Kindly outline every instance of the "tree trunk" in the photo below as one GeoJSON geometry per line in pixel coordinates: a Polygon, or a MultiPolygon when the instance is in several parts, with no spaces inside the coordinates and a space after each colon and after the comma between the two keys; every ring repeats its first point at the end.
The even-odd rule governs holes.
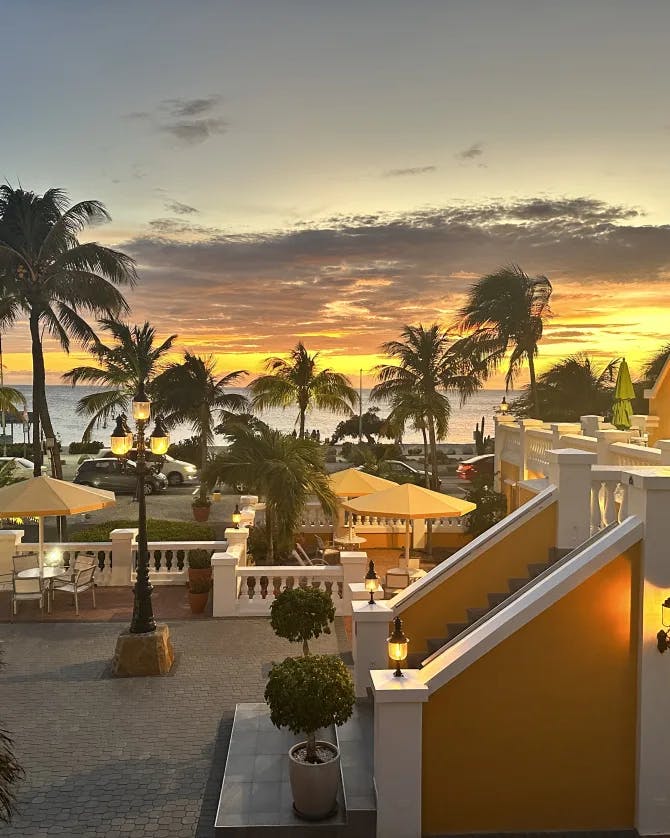
{"type": "Polygon", "coordinates": [[[273,528],[272,511],[266,496],[266,525],[268,549],[267,554],[268,564],[274,564],[274,551],[273,528]]]}
{"type": "MultiPolygon", "coordinates": [[[[429,463],[429,447],[425,425],[421,427],[423,442],[425,487],[430,488],[428,467],[429,463]]],[[[426,525],[426,552],[428,556],[432,556],[432,537],[433,533],[432,520],[427,518],[426,525]]]]}
{"type": "Polygon", "coordinates": [[[34,476],[41,476],[42,458],[40,419],[41,407],[43,400],[42,395],[45,385],[45,376],[43,356],[41,352],[41,339],[39,329],[39,313],[33,308],[31,310],[29,323],[30,327],[33,372],[32,393],[33,435],[33,448],[34,476]]]}
{"type": "Polygon", "coordinates": [[[431,489],[436,490],[437,488],[438,472],[437,453],[435,429],[434,420],[431,414],[428,418],[428,428],[430,445],[431,459],[431,468],[432,472],[431,479],[431,489]]]}
{"type": "Polygon", "coordinates": [[[206,427],[208,426],[208,419],[206,406],[203,405],[201,421],[200,460],[201,473],[200,480],[199,498],[204,502],[207,500],[207,485],[205,481],[205,473],[207,468],[208,458],[208,451],[206,427]]]}
{"type": "Polygon", "coordinates": [[[532,352],[527,352],[528,358],[530,381],[530,386],[533,400],[535,415],[533,418],[539,419],[541,418],[540,414],[539,395],[537,390],[537,386],[534,362],[534,360],[532,352]]]}
{"type": "Polygon", "coordinates": [[[309,656],[310,652],[309,650],[308,641],[307,640],[303,640],[303,656],[309,656]]]}
{"type": "Polygon", "coordinates": [[[306,757],[308,762],[313,764],[317,762],[316,747],[316,732],[307,733],[306,748],[306,757]]]}

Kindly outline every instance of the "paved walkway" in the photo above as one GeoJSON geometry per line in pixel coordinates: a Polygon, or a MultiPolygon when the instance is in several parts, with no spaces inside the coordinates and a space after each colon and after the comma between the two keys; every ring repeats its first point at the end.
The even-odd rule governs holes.
{"type": "MultiPolygon", "coordinates": [[[[0,722],[11,732],[27,776],[19,790],[20,810],[11,827],[1,827],[2,838],[45,838],[49,836],[122,838],[211,838],[216,807],[235,704],[240,701],[261,701],[269,664],[299,649],[275,637],[266,619],[242,619],[172,622],[171,631],[178,658],[174,674],[161,679],[112,679],[105,676],[119,630],[118,624],[0,624],[0,644],[6,665],[0,676],[0,722]]],[[[337,621],[334,633],[313,644],[314,651],[338,653],[349,649],[341,620],[337,621]]]]}

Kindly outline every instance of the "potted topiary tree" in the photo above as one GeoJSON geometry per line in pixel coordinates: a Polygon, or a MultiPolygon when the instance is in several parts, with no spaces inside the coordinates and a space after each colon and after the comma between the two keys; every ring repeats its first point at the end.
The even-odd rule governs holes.
{"type": "Polygon", "coordinates": [[[188,551],[188,578],[190,583],[196,579],[210,581],[212,576],[211,561],[211,553],[208,549],[199,548],[188,551]]]}
{"type": "Polygon", "coordinates": [[[198,495],[192,500],[192,511],[195,520],[199,522],[206,522],[209,518],[211,503],[206,494],[204,496],[198,495]]]}
{"type": "Polygon", "coordinates": [[[264,696],[269,706],[273,724],[279,728],[286,727],[295,735],[306,735],[306,740],[298,743],[289,749],[289,775],[296,814],[308,820],[321,820],[336,812],[340,758],[339,749],[332,743],[316,739],[317,730],[334,725],[341,725],[351,717],[355,701],[355,692],[349,671],[341,659],[330,655],[308,655],[298,658],[288,658],[271,668],[264,696]]]}
{"type": "Polygon", "coordinates": [[[331,598],[326,592],[312,587],[308,588],[298,587],[282,591],[273,601],[271,607],[271,625],[277,635],[292,642],[302,642],[303,655],[309,655],[308,641],[318,637],[322,634],[330,634],[330,626],[335,616],[335,610],[331,598]]]}
{"type": "Polygon", "coordinates": [[[189,602],[192,613],[201,613],[205,610],[208,600],[211,587],[211,579],[197,578],[189,581],[189,602]]]}

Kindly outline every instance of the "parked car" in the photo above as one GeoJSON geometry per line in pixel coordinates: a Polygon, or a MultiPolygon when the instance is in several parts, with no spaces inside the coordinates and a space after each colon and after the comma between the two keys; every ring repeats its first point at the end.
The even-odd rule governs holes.
{"type": "Polygon", "coordinates": [[[0,457],[0,467],[5,465],[7,463],[12,463],[14,467],[13,474],[13,479],[25,479],[33,476],[34,470],[34,465],[32,461],[22,457],[0,457]]]}
{"type": "Polygon", "coordinates": [[[477,476],[493,476],[494,470],[494,454],[478,455],[462,461],[457,467],[456,474],[459,479],[470,480],[477,476]]]}
{"type": "MultiPolygon", "coordinates": [[[[87,460],[79,465],[73,482],[82,485],[86,485],[121,493],[135,493],[137,483],[137,467],[134,462],[114,457],[87,460]]],[[[167,479],[161,472],[148,471],[145,477],[145,494],[148,495],[162,491],[168,486],[167,479]]]]}
{"type": "MultiPolygon", "coordinates": [[[[426,473],[423,469],[419,469],[402,461],[396,460],[390,460],[381,462],[379,472],[379,476],[399,483],[413,483],[420,486],[426,486],[426,473]]],[[[429,485],[431,480],[431,474],[428,472],[428,479],[429,485]]],[[[439,489],[442,482],[438,480],[437,488],[439,489]]]]}
{"type": "MultiPolygon", "coordinates": [[[[161,472],[165,475],[170,486],[191,485],[198,484],[200,481],[198,470],[196,466],[188,462],[177,460],[168,455],[158,457],[147,451],[147,461],[151,463],[154,469],[161,472]]],[[[114,456],[111,450],[107,449],[100,452],[97,458],[109,458],[114,456]]],[[[128,452],[127,457],[132,460],[136,460],[137,456],[137,449],[133,448],[128,452]]]]}

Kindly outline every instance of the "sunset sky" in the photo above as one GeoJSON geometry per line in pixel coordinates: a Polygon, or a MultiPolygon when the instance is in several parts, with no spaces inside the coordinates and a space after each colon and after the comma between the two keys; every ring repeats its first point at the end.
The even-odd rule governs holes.
{"type": "MultiPolygon", "coordinates": [[[[137,260],[142,281],[129,297],[134,323],[149,319],[163,336],[177,332],[180,346],[217,356],[221,371],[243,368],[257,372],[265,355],[282,353],[299,339],[324,353],[329,365],[350,374],[373,368],[381,342],[397,335],[404,323],[452,322],[470,282],[503,264],[517,262],[530,274],[545,273],[554,284],[551,319],[541,346],[540,366],[572,352],[587,351],[604,360],[626,354],[633,369],[670,337],[670,99],[669,0],[197,0],[85,0],[25,0],[2,5],[0,178],[40,193],[53,185],[67,189],[73,201],[91,197],[104,201],[114,220],[90,236],[125,250],[137,260]]],[[[7,379],[18,383],[31,380],[27,324],[19,323],[4,339],[7,379]]],[[[50,382],[82,359],[49,345],[47,359],[50,382]]]]}

